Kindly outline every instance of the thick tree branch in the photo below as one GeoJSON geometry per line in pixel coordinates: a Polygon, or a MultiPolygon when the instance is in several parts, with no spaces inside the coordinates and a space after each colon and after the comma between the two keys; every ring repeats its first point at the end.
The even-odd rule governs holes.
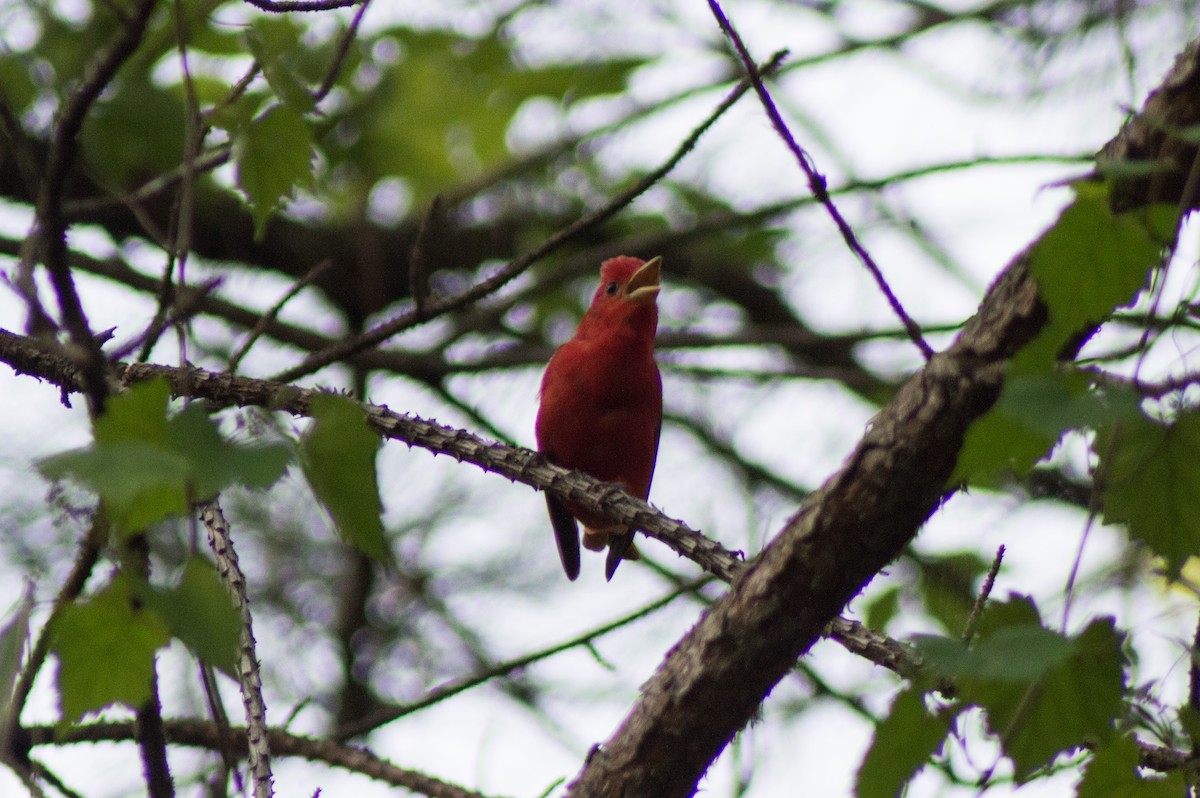
{"type": "Polygon", "coordinates": [[[998,396],[1007,359],[1042,327],[1046,317],[1022,255],[1001,275],[956,343],[913,377],[879,415],[844,467],[817,491],[731,589],[676,646],[642,691],[640,700],[599,753],[593,756],[567,794],[574,796],[690,796],[699,778],[736,732],[752,717],[759,704],[850,599],[902,550],[943,497],[966,429],[998,396]]]}
{"type": "MultiPolygon", "coordinates": [[[[1002,386],[1005,367],[1013,354],[1044,326],[1047,313],[1028,270],[1028,249],[1004,269],[955,343],[914,376],[880,413],[844,466],[817,491],[731,589],[673,649],[643,690],[635,707],[567,791],[574,798],[621,795],[626,798],[688,796],[716,756],[753,715],[764,698],[817,639],[827,622],[903,549],[942,500],[967,428],[994,403],[1002,386]]],[[[1198,44],[1189,47],[1147,106],[1182,129],[1200,122],[1198,44]],[[1178,107],[1163,108],[1156,98],[1182,82],[1189,87],[1178,107]]],[[[1187,169],[1196,153],[1194,146],[1175,162],[1173,174],[1187,169]]],[[[1135,197],[1134,202],[1168,197],[1158,188],[1135,197]]],[[[1118,196],[1131,196],[1127,185],[1118,184],[1118,196]]],[[[1139,129],[1131,124],[1122,135],[1139,129]]]]}
{"type": "MultiPolygon", "coordinates": [[[[1119,134],[1103,147],[1097,157],[1097,170],[1114,176],[1116,187],[1113,201],[1114,209],[1121,210],[1144,206],[1153,202],[1180,202],[1192,167],[1197,157],[1196,137],[1183,134],[1200,120],[1200,40],[1191,43],[1177,58],[1166,78],[1148,97],[1141,111],[1126,122],[1119,134]]],[[[1189,201],[1186,210],[1195,210],[1195,204],[1189,201]]]]}

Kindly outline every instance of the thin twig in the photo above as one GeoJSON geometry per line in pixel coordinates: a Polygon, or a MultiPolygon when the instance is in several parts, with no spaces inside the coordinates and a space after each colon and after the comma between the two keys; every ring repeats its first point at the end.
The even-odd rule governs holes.
{"type": "Polygon", "coordinates": [[[430,291],[426,244],[443,212],[443,202],[440,196],[435,196],[431,201],[420,223],[409,257],[409,288],[416,314],[421,317],[425,314],[430,291]]]}
{"type": "Polygon", "coordinates": [[[82,592],[100,556],[100,545],[107,534],[107,527],[104,521],[93,514],[92,524],[79,543],[74,563],[70,572],[60,588],[51,608],[50,615],[15,682],[0,732],[0,751],[6,756],[13,751],[15,741],[20,740],[20,716],[37,677],[49,653],[51,638],[49,631],[53,626],[54,621],[82,592]]]}
{"type": "Polygon", "coordinates": [[[325,259],[311,269],[292,285],[289,289],[259,320],[249,332],[245,339],[231,358],[227,367],[229,373],[236,373],[241,361],[253,345],[272,324],[285,305],[305,288],[310,285],[332,267],[333,263],[332,259],[325,259]]]}
{"type": "MultiPolygon", "coordinates": [[[[693,149],[700,138],[749,88],[749,80],[742,80],[717,107],[680,145],[664,163],[600,208],[578,219],[550,236],[528,253],[510,262],[494,274],[455,296],[432,301],[422,314],[413,309],[366,332],[311,355],[299,364],[275,376],[276,381],[289,382],[317,371],[325,366],[380,343],[401,331],[474,302],[494,292],[522,273],[536,262],[581,233],[606,221],[663,178],[693,149]]],[[[775,69],[782,57],[778,54],[763,66],[762,72],[769,72],[775,69]]]]}
{"type": "Polygon", "coordinates": [[[1083,369],[1095,384],[1103,386],[1127,388],[1145,398],[1160,399],[1169,394],[1182,391],[1200,384],[1200,373],[1192,372],[1167,377],[1157,381],[1149,381],[1136,377],[1129,377],[1095,368],[1083,369]]]}
{"type": "MultiPolygon", "coordinates": [[[[187,43],[188,32],[181,0],[175,0],[173,7],[173,20],[182,73],[185,101],[183,161],[183,174],[173,210],[167,249],[167,263],[162,276],[156,312],[145,332],[137,360],[147,362],[153,349],[167,328],[166,320],[175,296],[176,272],[180,282],[186,281],[186,266],[191,246],[195,201],[195,163],[200,153],[206,131],[203,125],[191,69],[187,43]]],[[[181,335],[179,339],[181,348],[186,347],[186,337],[181,335]]],[[[180,362],[187,362],[186,350],[180,356],[180,362]]]]}
{"type": "Polygon", "coordinates": [[[314,105],[319,104],[330,92],[333,88],[344,64],[370,2],[370,0],[360,0],[360,4],[348,27],[339,40],[329,67],[321,84],[313,95],[314,105]]]}
{"type": "Polygon", "coordinates": [[[365,0],[243,0],[248,4],[264,11],[275,13],[298,12],[312,12],[332,10],[354,6],[365,2],[365,0]]]}
{"type": "MultiPolygon", "coordinates": [[[[1190,652],[1188,706],[1195,715],[1200,715],[1200,619],[1198,619],[1190,652]]],[[[1193,738],[1192,743],[1192,756],[1200,756],[1200,740],[1193,738]]]]}
{"type": "Polygon", "coordinates": [[[420,699],[406,704],[385,707],[373,714],[337,729],[332,739],[343,740],[362,735],[398,718],[412,714],[493,679],[505,676],[562,652],[588,644],[612,632],[622,628],[655,612],[681,596],[692,592],[710,581],[709,577],[689,582],[654,601],[622,617],[573,638],[543,649],[496,664],[476,674],[448,681],[430,691],[420,699]]]}
{"type": "MultiPolygon", "coordinates": [[[[41,762],[31,761],[31,770],[37,777],[51,785],[64,798],[84,798],[81,794],[67,785],[52,771],[41,762]]],[[[31,795],[37,795],[40,793],[31,793],[31,795]]]]}
{"type": "Polygon", "coordinates": [[[762,77],[746,47],[716,0],[707,1],[722,30],[732,43],[773,126],[793,154],[808,180],[810,189],[826,210],[837,226],[846,244],[870,272],[895,314],[899,318],[910,338],[928,362],[933,356],[933,350],[924,339],[920,328],[904,309],[884,277],[880,268],[858,240],[856,234],[837,208],[828,192],[826,178],[817,170],[811,157],[796,141],[765,86],[762,77]]]}
{"type": "MultiPolygon", "coordinates": [[[[146,201],[167,190],[183,179],[185,168],[184,163],[146,182],[134,190],[115,196],[109,195],[71,201],[64,205],[64,216],[69,219],[86,217],[109,210],[115,207],[128,207],[133,213],[137,210],[140,202],[146,201]]],[[[232,156],[232,146],[226,143],[214,147],[213,149],[197,158],[193,166],[194,174],[210,172],[228,163],[232,156]]]]}
{"type": "Polygon", "coordinates": [[[25,787],[29,792],[30,798],[46,798],[46,794],[37,780],[37,771],[35,766],[31,763],[27,765],[18,763],[14,766],[9,767],[17,776],[25,787]]]}
{"type": "MultiPolygon", "coordinates": [[[[417,771],[397,766],[361,747],[291,734],[278,729],[270,729],[270,745],[278,755],[301,758],[323,763],[432,798],[486,798],[482,794],[417,771]]],[[[61,729],[51,725],[32,727],[29,732],[35,746],[73,743],[130,740],[134,728],[129,722],[102,722],[75,726],[61,729]]],[[[165,723],[167,738],[173,745],[198,747],[214,751],[220,743],[221,731],[211,722],[192,720],[175,720],[165,723]]],[[[246,729],[236,726],[231,730],[239,745],[245,745],[246,729]]]]}
{"type": "MultiPolygon", "coordinates": [[[[145,350],[145,343],[168,327],[181,325],[203,310],[207,300],[223,282],[222,277],[211,277],[198,285],[188,286],[184,290],[178,282],[171,291],[174,304],[173,310],[161,318],[156,314],[155,320],[136,337],[110,352],[109,360],[114,362],[122,360],[136,350],[145,350]]],[[[138,362],[145,362],[139,353],[138,362]]]]}
{"type": "Polygon", "coordinates": [[[969,643],[975,634],[977,624],[992,590],[1006,550],[1004,545],[999,545],[992,564],[988,572],[967,620],[962,637],[964,643],[969,643]]]}
{"type": "Polygon", "coordinates": [[[237,765],[238,756],[234,748],[234,742],[229,731],[231,727],[226,709],[221,697],[217,681],[215,668],[206,662],[198,661],[198,671],[210,716],[222,733],[223,743],[218,752],[223,768],[210,779],[210,783],[223,785],[232,773],[236,791],[241,795],[244,791],[244,786],[237,765]]]}
{"type": "Polygon", "coordinates": [[[256,798],[270,798],[273,794],[270,746],[265,703],[262,694],[261,674],[255,649],[251,615],[244,574],[240,570],[237,554],[233,547],[227,523],[217,501],[213,500],[200,507],[200,518],[206,529],[210,546],[214,553],[218,572],[227,587],[239,614],[239,640],[238,673],[247,722],[248,761],[256,798]]]}

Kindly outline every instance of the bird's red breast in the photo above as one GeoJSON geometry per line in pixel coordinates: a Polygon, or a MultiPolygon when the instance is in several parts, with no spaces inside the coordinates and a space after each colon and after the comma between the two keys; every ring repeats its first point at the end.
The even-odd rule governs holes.
{"type": "MultiPolygon", "coordinates": [[[[561,346],[551,358],[543,378],[536,433],[539,448],[550,461],[565,468],[581,470],[600,480],[621,483],[630,494],[645,499],[648,495],[656,459],[662,415],[661,377],[653,356],[661,262],[658,257],[648,262],[624,255],[602,263],[600,284],[572,339],[561,346]]],[[[603,516],[590,514],[567,502],[556,507],[554,498],[546,494],[566,574],[574,580],[579,568],[578,535],[573,518],[582,521],[594,534],[585,537],[585,545],[602,548],[610,533],[619,537],[622,550],[627,548],[632,535],[603,516]]],[[[624,553],[610,547],[609,579],[624,553]]]]}

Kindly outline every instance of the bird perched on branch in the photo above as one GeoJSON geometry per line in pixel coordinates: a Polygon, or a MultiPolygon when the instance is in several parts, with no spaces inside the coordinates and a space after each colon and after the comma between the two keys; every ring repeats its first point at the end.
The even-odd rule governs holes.
{"type": "MultiPolygon", "coordinates": [[[[655,465],[662,418],[661,378],[653,354],[661,273],[661,257],[646,262],[626,255],[605,261],[601,267],[599,286],[572,339],[561,346],[550,359],[542,381],[536,427],[537,446],[550,462],[565,468],[580,470],[600,480],[620,483],[630,494],[644,500],[648,495],[655,465]]],[[[597,552],[607,547],[606,576],[610,581],[621,560],[638,558],[631,529],[545,493],[562,565],[569,579],[577,579],[580,567],[578,520],[584,524],[583,546],[597,552]]]]}

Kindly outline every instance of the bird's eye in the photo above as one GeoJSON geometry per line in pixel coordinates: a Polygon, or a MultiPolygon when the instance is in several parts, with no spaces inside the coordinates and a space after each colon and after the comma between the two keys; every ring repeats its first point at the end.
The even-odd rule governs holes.
{"type": "Polygon", "coordinates": [[[607,295],[611,296],[616,294],[618,290],[618,284],[615,280],[607,285],[605,290],[607,295]]]}

